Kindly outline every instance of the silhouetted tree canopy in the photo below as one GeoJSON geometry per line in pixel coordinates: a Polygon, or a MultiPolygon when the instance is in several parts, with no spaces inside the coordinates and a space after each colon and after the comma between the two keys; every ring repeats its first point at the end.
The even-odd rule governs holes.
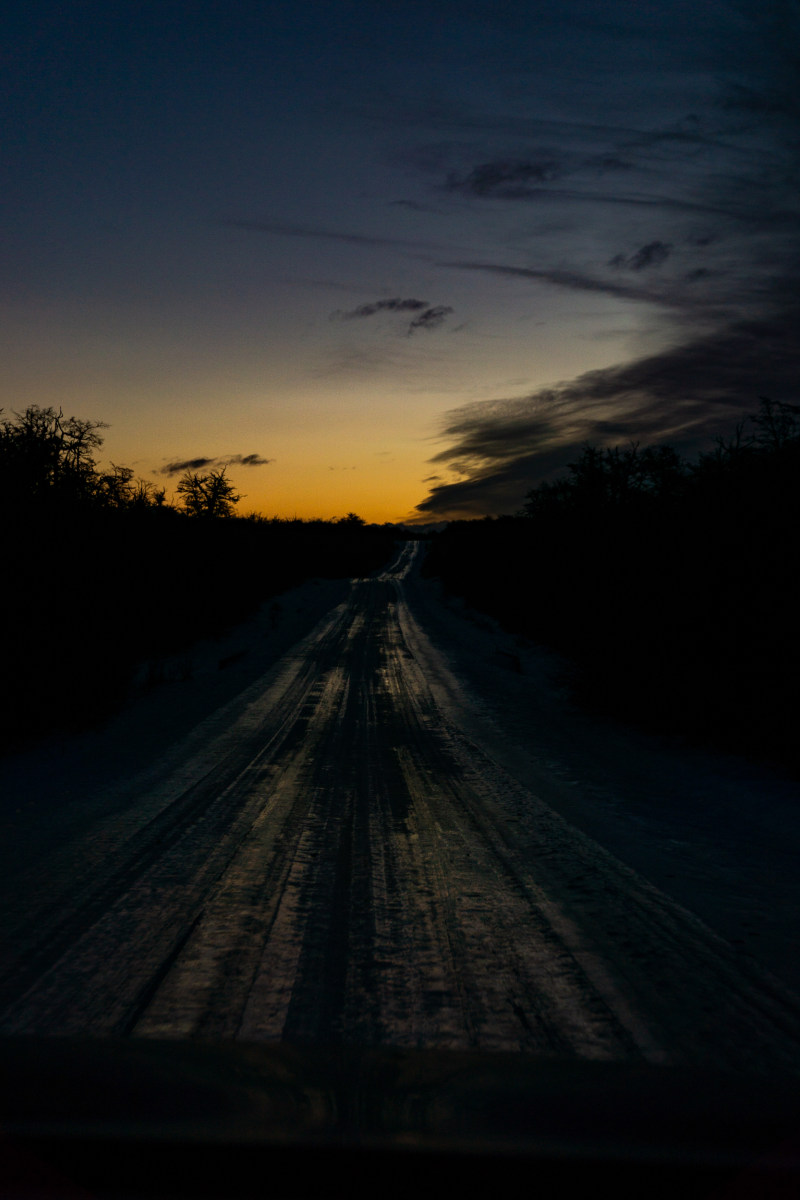
{"type": "Polygon", "coordinates": [[[136,479],[132,468],[111,464],[111,470],[99,476],[97,488],[97,494],[104,503],[116,508],[158,506],[165,504],[166,498],[165,489],[156,487],[152,482],[141,479],[136,479]]]}
{"type": "Polygon", "coordinates": [[[104,422],[84,420],[74,417],[65,418],[61,409],[33,405],[12,418],[6,417],[0,422],[0,485],[5,503],[28,503],[55,497],[62,501],[89,501],[95,496],[98,482],[94,453],[102,444],[103,440],[98,431],[105,427],[104,422]]]}
{"type": "Polygon", "coordinates": [[[105,717],[121,703],[138,664],[155,661],[244,618],[263,601],[313,576],[362,576],[382,566],[392,552],[395,532],[368,525],[352,513],[341,521],[309,522],[235,516],[234,506],[240,499],[224,470],[185,474],[178,488],[183,511],[166,504],[165,490],[135,476],[132,468],[114,463],[101,469],[95,459],[102,444],[103,423],[64,416],[62,409],[33,407],[0,419],[0,517],[3,523],[3,583],[0,589],[0,646],[4,682],[0,694],[0,746],[56,728],[83,724],[105,717]],[[203,586],[190,586],[202,574],[203,586]]]}
{"type": "Polygon", "coordinates": [[[434,538],[425,568],[472,605],[497,617],[510,629],[556,649],[573,661],[573,694],[600,710],[741,750],[777,756],[799,767],[800,678],[800,595],[795,548],[800,515],[800,407],[762,397],[759,411],[691,463],[669,446],[586,447],[560,478],[530,490],[519,515],[485,521],[454,522],[434,538]]]}
{"type": "Polygon", "coordinates": [[[132,468],[113,464],[104,473],[99,470],[95,455],[104,442],[99,431],[107,427],[104,422],[63,416],[63,409],[31,405],[24,412],[0,419],[0,506],[17,510],[55,505],[125,508],[165,504],[165,491],[148,481],[135,478],[132,468]]]}
{"type": "Polygon", "coordinates": [[[234,513],[234,506],[241,498],[227,477],[225,467],[202,474],[187,470],[181,478],[177,486],[177,492],[182,498],[183,509],[191,516],[212,518],[231,517],[234,513]]]}

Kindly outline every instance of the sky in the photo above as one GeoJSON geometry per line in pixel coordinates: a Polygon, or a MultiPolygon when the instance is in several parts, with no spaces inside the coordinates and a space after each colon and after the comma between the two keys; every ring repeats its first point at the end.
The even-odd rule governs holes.
{"type": "Polygon", "coordinates": [[[428,521],[517,511],[531,486],[564,470],[583,445],[668,442],[693,455],[758,408],[758,396],[798,402],[800,219],[800,6],[796,0],[507,0],[220,2],[29,2],[5,7],[2,26],[2,362],[0,405],[7,415],[35,403],[107,423],[102,460],[128,466],[172,493],[183,471],[226,467],[248,513],[330,518],[354,511],[369,521],[428,521]]]}

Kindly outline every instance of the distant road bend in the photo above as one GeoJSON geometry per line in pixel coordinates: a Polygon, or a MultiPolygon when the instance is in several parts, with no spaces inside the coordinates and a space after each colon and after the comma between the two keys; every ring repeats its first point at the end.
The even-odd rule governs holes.
{"type": "Polygon", "coordinates": [[[774,1062],[797,1069],[800,1023],[793,996],[680,907],[571,826],[495,763],[458,724],[457,683],[411,610],[405,587],[420,545],[406,542],[393,566],[377,578],[353,581],[349,598],[263,677],[234,722],[179,769],[57,851],[30,883],[7,933],[0,996],[0,1032],[287,1040],[299,1043],[456,1047],[589,1057],[763,1067],[774,1062]]]}

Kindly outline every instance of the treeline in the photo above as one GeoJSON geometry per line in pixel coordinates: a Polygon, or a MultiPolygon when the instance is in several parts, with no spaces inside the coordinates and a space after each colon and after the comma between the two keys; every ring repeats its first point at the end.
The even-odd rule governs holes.
{"type": "Polygon", "coordinates": [[[475,607],[495,616],[508,628],[565,654],[574,664],[573,686],[576,697],[598,711],[638,722],[653,730],[682,734],[699,741],[800,766],[800,575],[797,570],[797,541],[800,524],[800,408],[762,398],[759,412],[740,425],[731,439],[719,438],[713,450],[689,463],[668,446],[586,447],[564,476],[531,490],[518,516],[454,523],[434,537],[425,568],[475,607]]]}
{"type": "Polygon", "coordinates": [[[304,521],[233,515],[237,497],[224,471],[183,476],[179,508],[166,503],[165,493],[124,466],[101,470],[95,458],[102,441],[102,424],[64,417],[59,410],[34,407],[0,421],[0,518],[2,522],[2,585],[0,591],[3,684],[0,717],[0,745],[8,746],[55,728],[80,727],[108,714],[123,700],[139,663],[181,650],[199,637],[217,634],[253,612],[263,600],[311,577],[344,577],[367,574],[383,565],[393,552],[395,529],[367,525],[353,513],[338,521],[304,521]]]}

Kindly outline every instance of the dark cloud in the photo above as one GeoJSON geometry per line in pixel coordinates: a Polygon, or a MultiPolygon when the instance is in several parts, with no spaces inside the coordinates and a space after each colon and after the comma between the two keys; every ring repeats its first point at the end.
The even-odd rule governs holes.
{"type": "Polygon", "coordinates": [[[617,254],[610,260],[609,265],[619,269],[623,268],[635,271],[640,271],[653,266],[657,266],[666,261],[671,255],[673,248],[672,244],[656,240],[643,246],[627,259],[623,254],[617,254]]]}
{"type": "Polygon", "coordinates": [[[752,215],[735,188],[714,198],[722,203],[710,203],[682,187],[686,160],[702,152],[710,155],[730,153],[730,146],[723,140],[699,132],[687,117],[688,126],[647,129],[572,125],[568,122],[558,123],[559,147],[529,154],[499,155],[476,163],[463,162],[469,151],[457,140],[418,147],[414,155],[406,154],[409,164],[426,174],[438,176],[437,193],[452,193],[477,200],[494,199],[550,204],[557,202],[663,210],[668,213],[705,213],[742,219],[752,215]],[[611,143],[606,151],[590,149],[590,141],[611,143]],[[618,181],[624,178],[625,190],[621,190],[618,181]],[[608,177],[606,187],[598,182],[608,177]]]}
{"type": "Polygon", "coordinates": [[[451,307],[442,305],[431,306],[428,301],[411,298],[393,298],[362,305],[351,311],[337,310],[329,315],[332,320],[349,320],[367,318],[382,312],[401,313],[414,312],[418,314],[408,325],[407,336],[421,329],[432,330],[438,328],[449,314],[454,311],[451,307]]]}
{"type": "Polygon", "coordinates": [[[171,475],[181,473],[188,470],[193,471],[199,470],[212,465],[216,462],[216,459],[205,457],[197,457],[192,459],[172,462],[160,469],[160,474],[171,475]]]}
{"type": "Polygon", "coordinates": [[[247,455],[236,454],[220,457],[199,456],[191,459],[171,462],[161,468],[157,473],[170,476],[182,473],[186,471],[198,471],[207,468],[234,465],[250,467],[256,467],[266,465],[274,460],[265,458],[255,452],[247,455]]]}
{"type": "MultiPolygon", "coordinates": [[[[702,213],[749,221],[764,214],[735,186],[702,191],[695,185],[704,173],[707,180],[720,181],[727,171],[757,170],[769,156],[755,141],[737,140],[730,116],[686,114],[677,118],[673,115],[649,128],[644,121],[639,127],[541,118],[486,118],[463,108],[429,113],[429,131],[440,128],[450,135],[406,151],[406,162],[429,178],[444,203],[447,193],[480,202],[487,199],[529,202],[533,205],[576,204],[596,206],[602,220],[602,207],[622,206],[635,210],[659,209],[667,215],[702,213]]],[[[774,104],[767,115],[779,110],[774,104]]]]}
{"type": "MultiPolygon", "coordinates": [[[[549,283],[556,286],[573,290],[603,293],[627,299],[660,303],[665,304],[670,303],[669,299],[659,294],[631,285],[602,280],[577,271],[540,269],[514,266],[499,263],[460,261],[442,261],[437,266],[460,270],[476,271],[549,283]]],[[[679,305],[683,307],[683,299],[679,305]]]]}
{"type": "Polygon", "coordinates": [[[392,298],[362,305],[353,310],[347,311],[338,310],[331,314],[331,319],[349,320],[369,317],[383,311],[394,312],[417,312],[428,308],[428,301],[413,299],[392,298]]]}
{"type": "Polygon", "coordinates": [[[505,199],[525,199],[532,193],[531,185],[547,183],[559,177],[561,170],[554,156],[547,155],[535,160],[495,160],[475,166],[467,175],[460,178],[454,171],[449,174],[446,184],[447,190],[483,197],[497,197],[505,199]]]}
{"type": "Polygon", "coordinates": [[[448,467],[462,478],[435,486],[417,508],[423,517],[479,516],[519,510],[528,489],[562,471],[588,441],[608,446],[634,440],[646,443],[669,442],[688,455],[708,447],[717,434],[731,431],[736,422],[757,409],[760,394],[791,402],[795,400],[800,351],[794,332],[800,313],[794,310],[772,319],[737,323],[722,330],[624,365],[587,373],[572,381],[516,399],[475,403],[450,412],[443,434],[451,443],[430,461],[448,467]]]}
{"type": "Polygon", "coordinates": [[[252,453],[244,456],[240,455],[232,455],[225,459],[225,465],[239,465],[249,467],[255,467],[267,465],[275,460],[265,458],[256,453],[252,453]]]}
{"type": "MultiPolygon", "coordinates": [[[[562,202],[571,204],[590,205],[600,210],[604,207],[618,207],[647,210],[652,209],[670,213],[691,215],[696,214],[710,215],[746,222],[756,219],[760,221],[764,214],[752,209],[743,198],[733,192],[717,202],[708,202],[657,192],[646,192],[638,190],[618,191],[603,190],[594,186],[572,187],[532,187],[516,195],[505,198],[547,203],[562,202]]],[[[771,218],[781,220],[791,218],[791,214],[776,211],[771,218]]]]}
{"type": "Polygon", "coordinates": [[[410,335],[419,330],[432,330],[437,328],[442,324],[446,317],[454,311],[452,307],[441,305],[437,305],[427,309],[411,321],[408,330],[408,334],[410,335]]]}
{"type": "MultiPolygon", "coordinates": [[[[657,128],[625,131],[598,127],[594,151],[579,129],[530,134],[557,142],[562,177],[552,184],[471,167],[528,161],[524,152],[515,157],[471,146],[466,166],[454,136],[451,165],[461,163],[457,173],[438,172],[440,196],[443,181],[452,180],[463,197],[503,196],[528,200],[532,209],[561,202],[561,231],[528,224],[517,253],[495,257],[536,263],[532,238],[542,237],[542,262],[556,261],[559,269],[474,260],[471,255],[451,255],[446,266],[669,305],[671,313],[660,329],[668,345],[661,351],[514,399],[478,403],[451,411],[443,431],[444,447],[431,462],[449,470],[449,480],[429,480],[429,494],[418,507],[421,520],[517,511],[530,487],[565,470],[584,444],[669,443],[691,457],[756,409],[761,395],[796,404],[800,362],[798,276],[800,269],[800,215],[796,148],[800,121],[796,84],[798,19],[793,18],[793,36],[773,34],[759,47],[756,33],[767,8],[773,23],[773,8],[737,0],[737,9],[754,34],[748,86],[732,86],[715,105],[657,128]],[[568,230],[577,228],[572,203],[580,203],[597,245],[606,244],[605,262],[620,273],[585,268],[567,243],[568,230]],[[625,252],[618,255],[620,222],[610,206],[622,206],[631,241],[625,252]],[[648,228],[648,214],[659,217],[655,229],[648,228]],[[658,267],[680,263],[678,274],[658,267]]],[[[797,13],[797,5],[779,5],[781,13],[797,13]]]]}

